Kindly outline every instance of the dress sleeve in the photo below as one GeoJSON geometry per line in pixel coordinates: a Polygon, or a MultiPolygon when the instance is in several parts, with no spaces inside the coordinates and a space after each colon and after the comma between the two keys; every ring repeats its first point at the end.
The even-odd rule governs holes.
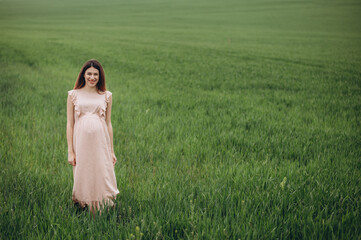
{"type": "Polygon", "coordinates": [[[112,93],[110,91],[106,91],[106,96],[105,96],[107,104],[108,102],[109,104],[109,99],[111,95],[112,97],[112,93]]]}
{"type": "Polygon", "coordinates": [[[74,105],[75,105],[76,97],[76,91],[74,90],[70,90],[69,89],[68,94],[71,98],[74,105]]]}

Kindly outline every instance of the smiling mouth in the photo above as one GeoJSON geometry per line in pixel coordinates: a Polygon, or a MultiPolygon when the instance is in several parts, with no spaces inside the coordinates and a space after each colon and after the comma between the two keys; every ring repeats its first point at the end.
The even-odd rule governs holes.
{"type": "Polygon", "coordinates": [[[93,84],[94,82],[95,84],[95,81],[89,80],[89,82],[93,84]]]}

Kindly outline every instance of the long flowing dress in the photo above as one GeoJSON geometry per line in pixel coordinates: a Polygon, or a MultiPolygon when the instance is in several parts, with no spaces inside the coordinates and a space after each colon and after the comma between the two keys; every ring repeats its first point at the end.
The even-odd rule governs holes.
{"type": "Polygon", "coordinates": [[[112,93],[108,91],[102,94],[88,93],[78,89],[68,91],[74,105],[74,115],[75,121],[73,135],[73,147],[76,158],[76,166],[73,167],[73,173],[74,181],[72,197],[73,203],[78,203],[83,207],[87,206],[91,208],[95,208],[99,209],[106,204],[112,206],[114,205],[115,196],[119,193],[117,186],[113,163],[110,138],[105,119],[107,106],[112,93]]]}

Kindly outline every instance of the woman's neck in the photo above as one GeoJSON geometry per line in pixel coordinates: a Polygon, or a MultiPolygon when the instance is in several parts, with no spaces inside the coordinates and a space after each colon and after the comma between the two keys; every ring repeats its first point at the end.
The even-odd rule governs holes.
{"type": "Polygon", "coordinates": [[[84,91],[88,93],[97,93],[98,92],[96,86],[92,87],[90,87],[86,85],[82,88],[83,90],[84,91]]]}

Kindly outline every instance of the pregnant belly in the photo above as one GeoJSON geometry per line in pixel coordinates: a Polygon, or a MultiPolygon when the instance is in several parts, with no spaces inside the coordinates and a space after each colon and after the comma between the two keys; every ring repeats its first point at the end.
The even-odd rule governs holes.
{"type": "Polygon", "coordinates": [[[85,167],[87,170],[89,166],[90,171],[97,169],[101,169],[104,165],[104,159],[110,159],[110,155],[109,140],[107,132],[107,128],[104,120],[95,115],[88,116],[83,116],[77,123],[76,132],[74,140],[74,144],[77,160],[77,166],[81,168],[85,167]]]}
{"type": "Polygon", "coordinates": [[[78,130],[80,134],[85,135],[95,135],[102,134],[103,130],[104,132],[103,124],[99,116],[95,115],[91,115],[87,116],[84,116],[82,117],[80,122],[79,123],[79,128],[78,130]]]}

